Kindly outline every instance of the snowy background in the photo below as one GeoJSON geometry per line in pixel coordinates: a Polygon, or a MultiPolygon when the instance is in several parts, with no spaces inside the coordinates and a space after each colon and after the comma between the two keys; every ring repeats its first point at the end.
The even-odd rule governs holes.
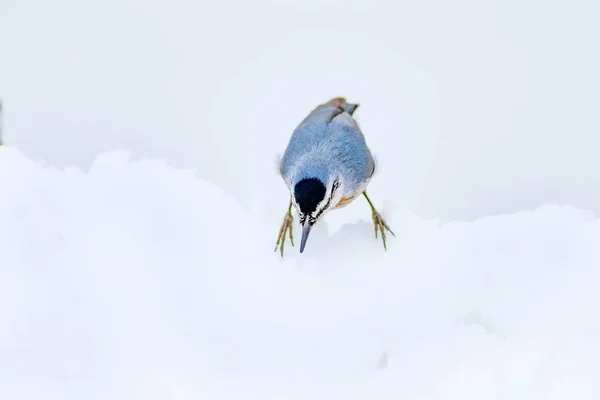
{"type": "Polygon", "coordinates": [[[0,148],[0,178],[3,188],[0,219],[0,397],[8,399],[66,398],[81,399],[400,399],[597,399],[600,392],[600,323],[598,288],[600,284],[600,223],[593,214],[568,207],[546,206],[530,212],[488,217],[472,222],[439,223],[419,218],[401,206],[388,207],[386,214],[397,235],[386,254],[373,236],[367,204],[351,206],[343,225],[328,222],[315,229],[303,256],[290,246],[283,259],[272,250],[282,213],[258,201],[250,212],[217,187],[194,177],[193,172],[169,168],[159,161],[129,161],[126,153],[107,153],[97,159],[88,173],[40,166],[7,146],[0,148]]]}
{"type": "Polygon", "coordinates": [[[256,191],[269,190],[280,183],[275,173],[274,156],[283,151],[293,128],[315,105],[337,95],[362,104],[357,116],[382,167],[372,190],[387,199],[395,198],[423,218],[471,220],[485,215],[531,209],[542,203],[568,204],[600,212],[600,162],[596,154],[600,144],[600,42],[600,2],[592,0],[555,1],[529,0],[384,1],[380,0],[260,0],[253,1],[129,0],[79,1],[1,0],[0,5],[0,98],[5,102],[4,138],[31,156],[58,165],[75,164],[87,169],[102,151],[128,149],[137,157],[161,157],[175,167],[194,168],[200,177],[220,186],[246,206],[256,191]]]}
{"type": "Polygon", "coordinates": [[[0,99],[3,105],[0,157],[0,399],[8,399],[522,399],[597,399],[600,395],[600,246],[599,108],[600,104],[600,4],[592,1],[457,1],[453,2],[295,1],[218,2],[111,0],[101,2],[2,0],[0,4],[0,99]],[[283,260],[273,249],[289,197],[274,165],[295,126],[314,106],[337,95],[361,104],[356,115],[381,166],[370,186],[370,196],[395,232],[387,253],[374,237],[369,206],[363,200],[330,215],[313,232],[303,256],[288,244],[283,260]]]}

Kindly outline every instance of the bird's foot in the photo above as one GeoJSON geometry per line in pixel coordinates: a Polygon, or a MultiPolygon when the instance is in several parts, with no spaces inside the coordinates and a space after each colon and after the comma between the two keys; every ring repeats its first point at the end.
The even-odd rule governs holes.
{"type": "Polygon", "coordinates": [[[389,231],[394,237],[395,235],[389,227],[385,221],[379,213],[373,207],[373,212],[372,216],[374,225],[375,233],[375,237],[378,238],[378,231],[380,231],[383,242],[384,248],[387,252],[386,235],[385,230],[389,231]]]}
{"type": "Polygon", "coordinates": [[[292,246],[294,246],[292,230],[293,218],[290,210],[285,216],[283,222],[279,231],[278,237],[275,249],[276,252],[279,246],[282,258],[283,257],[283,253],[286,235],[289,230],[289,236],[292,246]]]}

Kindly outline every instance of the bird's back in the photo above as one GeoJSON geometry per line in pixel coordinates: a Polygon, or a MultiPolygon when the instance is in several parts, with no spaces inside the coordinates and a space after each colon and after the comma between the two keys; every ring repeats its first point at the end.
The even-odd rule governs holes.
{"type": "Polygon", "coordinates": [[[314,176],[320,178],[319,174],[326,174],[334,170],[343,173],[348,190],[355,190],[372,175],[374,168],[374,163],[369,149],[366,144],[365,139],[358,125],[352,116],[358,105],[348,103],[342,98],[335,98],[330,101],[320,105],[311,112],[298,126],[294,131],[280,164],[280,172],[289,187],[292,183],[291,179],[292,175],[299,174],[309,177],[314,176]]]}

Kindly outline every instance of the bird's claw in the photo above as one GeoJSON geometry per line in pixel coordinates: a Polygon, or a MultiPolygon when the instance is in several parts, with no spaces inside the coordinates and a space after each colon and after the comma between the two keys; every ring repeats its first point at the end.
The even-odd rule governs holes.
{"type": "Polygon", "coordinates": [[[383,242],[384,248],[387,252],[386,235],[385,230],[389,231],[393,236],[395,236],[394,232],[391,230],[385,221],[377,211],[373,210],[372,216],[374,225],[375,233],[375,237],[378,238],[378,231],[380,231],[383,242]]]}
{"type": "Polygon", "coordinates": [[[293,222],[293,216],[289,211],[285,216],[279,232],[277,241],[276,246],[274,251],[277,251],[277,248],[280,247],[281,255],[283,258],[283,251],[287,232],[289,231],[289,235],[290,241],[292,246],[294,246],[292,230],[293,222]]]}

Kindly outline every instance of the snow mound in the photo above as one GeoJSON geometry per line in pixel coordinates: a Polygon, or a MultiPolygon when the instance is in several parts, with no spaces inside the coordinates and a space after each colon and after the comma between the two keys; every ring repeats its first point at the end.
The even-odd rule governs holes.
{"type": "Polygon", "coordinates": [[[596,399],[600,394],[600,267],[600,222],[588,212],[565,206],[543,206],[533,211],[444,224],[421,219],[398,206],[384,211],[395,234],[386,253],[374,235],[368,213],[362,220],[348,220],[337,231],[329,230],[326,220],[312,233],[304,255],[288,244],[283,258],[274,252],[276,236],[286,206],[258,210],[237,203],[217,187],[194,177],[194,171],[177,170],[155,160],[131,161],[125,152],[102,154],[88,172],[68,168],[61,170],[29,160],[15,148],[1,147],[0,160],[0,399],[397,399],[596,399]]]}

